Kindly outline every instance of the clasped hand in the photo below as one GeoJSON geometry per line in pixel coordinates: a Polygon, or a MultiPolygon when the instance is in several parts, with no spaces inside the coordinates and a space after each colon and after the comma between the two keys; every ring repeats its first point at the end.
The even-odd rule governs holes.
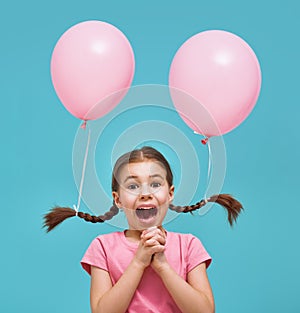
{"type": "Polygon", "coordinates": [[[138,262],[145,268],[151,265],[153,269],[158,273],[164,266],[168,265],[168,263],[164,253],[165,249],[166,237],[165,233],[161,227],[152,227],[145,230],[141,233],[139,245],[135,257],[138,262]]]}

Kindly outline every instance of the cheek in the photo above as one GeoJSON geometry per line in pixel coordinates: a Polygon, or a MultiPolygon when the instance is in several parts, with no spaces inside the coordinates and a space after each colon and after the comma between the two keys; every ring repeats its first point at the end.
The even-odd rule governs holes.
{"type": "Polygon", "coordinates": [[[158,193],[157,192],[157,197],[161,203],[169,203],[171,199],[170,195],[168,190],[164,190],[162,191],[158,193]]]}
{"type": "Polygon", "coordinates": [[[120,192],[120,202],[125,203],[133,203],[136,199],[136,195],[132,194],[134,193],[126,192],[120,192]]]}

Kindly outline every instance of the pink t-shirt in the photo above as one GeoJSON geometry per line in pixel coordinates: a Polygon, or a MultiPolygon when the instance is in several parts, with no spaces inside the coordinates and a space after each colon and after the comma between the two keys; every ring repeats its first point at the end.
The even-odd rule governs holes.
{"type": "MultiPolygon", "coordinates": [[[[114,232],[114,233],[102,235],[94,239],[88,248],[81,261],[82,267],[90,274],[91,271],[90,266],[95,266],[109,272],[113,286],[117,282],[133,258],[138,247],[138,243],[128,241],[124,232],[114,232]]],[[[181,313],[160,278],[150,266],[144,270],[145,271],[138,287],[126,312],[129,313],[155,313],[159,312],[168,313],[181,313]]],[[[211,258],[203,246],[199,239],[190,234],[184,234],[167,232],[166,246],[165,254],[168,261],[172,268],[185,280],[187,279],[187,273],[202,262],[206,262],[206,268],[211,264],[211,258]]]]}

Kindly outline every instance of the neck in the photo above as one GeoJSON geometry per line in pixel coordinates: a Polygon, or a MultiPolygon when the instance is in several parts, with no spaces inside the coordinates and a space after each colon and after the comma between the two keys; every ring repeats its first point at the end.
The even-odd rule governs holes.
{"type": "MultiPolygon", "coordinates": [[[[143,231],[144,230],[136,230],[132,229],[129,229],[125,230],[125,235],[127,239],[128,237],[128,240],[138,242],[136,241],[140,241],[140,237],[143,231]]],[[[165,229],[161,226],[158,226],[159,230],[160,228],[166,235],[166,233],[165,229]]]]}
{"type": "Polygon", "coordinates": [[[129,230],[125,230],[125,236],[131,241],[140,241],[140,237],[142,232],[142,230],[138,230],[128,229],[129,230]]]}

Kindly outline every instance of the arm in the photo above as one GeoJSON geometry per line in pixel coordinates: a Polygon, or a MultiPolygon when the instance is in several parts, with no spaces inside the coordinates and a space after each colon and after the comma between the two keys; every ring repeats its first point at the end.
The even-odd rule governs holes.
{"type": "MultiPolygon", "coordinates": [[[[208,279],[206,271],[206,265],[204,262],[193,268],[187,275],[187,281],[177,274],[170,265],[167,260],[165,254],[162,252],[154,255],[151,265],[152,267],[161,278],[165,286],[168,290],[174,301],[183,313],[214,313],[214,301],[212,291],[208,279]]],[[[156,240],[158,244],[165,245],[165,234],[159,229],[150,232],[149,236],[154,233],[155,233],[152,238],[156,240]]],[[[146,230],[144,236],[149,237],[146,230]]]]}
{"type": "Polygon", "coordinates": [[[109,312],[118,313],[124,313],[127,309],[143,274],[144,270],[138,263],[133,260],[128,267],[116,284],[113,286],[108,272],[99,268],[92,266],[91,269],[91,283],[90,298],[92,313],[111,313],[109,312]]]}
{"type": "MultiPolygon", "coordinates": [[[[214,313],[214,301],[212,292],[206,271],[206,265],[204,262],[193,268],[187,275],[187,281],[177,274],[169,264],[163,250],[162,252],[156,253],[153,258],[151,264],[152,267],[160,277],[176,304],[183,313],[214,313]]],[[[149,241],[152,239],[158,245],[164,246],[165,242],[165,234],[160,227],[155,229],[147,230],[143,232],[141,238],[149,241]]]]}
{"type": "Polygon", "coordinates": [[[160,277],[180,310],[184,313],[214,313],[214,301],[212,291],[207,276],[205,263],[202,263],[197,266],[188,273],[187,282],[175,272],[164,259],[162,267],[162,258],[166,258],[162,253],[158,253],[153,260],[152,265],[160,277]],[[155,258],[161,258],[159,261],[160,265],[156,267],[154,266],[159,264],[155,258]]]}
{"type": "Polygon", "coordinates": [[[140,242],[138,249],[133,259],[125,271],[115,285],[112,285],[109,273],[106,271],[93,266],[91,268],[91,281],[90,300],[92,313],[124,313],[127,309],[143,275],[144,270],[150,264],[152,255],[163,251],[164,247],[160,245],[152,245],[155,243],[152,239],[140,242]]]}

